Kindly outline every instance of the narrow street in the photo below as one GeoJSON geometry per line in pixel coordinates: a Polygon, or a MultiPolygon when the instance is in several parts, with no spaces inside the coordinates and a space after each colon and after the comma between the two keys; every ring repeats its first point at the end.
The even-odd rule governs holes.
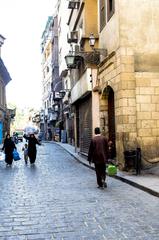
{"type": "MultiPolygon", "coordinates": [[[[0,240],[49,240],[53,239],[82,240],[100,240],[104,239],[111,240],[159,240],[159,223],[158,219],[159,207],[159,200],[155,197],[124,183],[112,178],[108,178],[108,188],[104,190],[98,189],[96,186],[95,172],[79,163],[69,154],[59,146],[54,143],[44,143],[44,146],[38,146],[38,153],[35,166],[25,165],[23,158],[20,162],[15,162],[11,168],[5,166],[4,162],[0,162],[0,240]]],[[[17,147],[22,148],[22,144],[20,142],[17,147]]]]}

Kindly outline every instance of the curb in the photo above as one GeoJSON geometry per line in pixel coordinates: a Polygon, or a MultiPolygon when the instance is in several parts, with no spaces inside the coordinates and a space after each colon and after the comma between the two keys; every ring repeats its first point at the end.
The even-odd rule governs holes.
{"type": "MultiPolygon", "coordinates": [[[[108,176],[111,177],[126,183],[132,186],[148,193],[156,197],[159,197],[159,192],[157,192],[149,188],[139,184],[130,180],[125,178],[118,175],[114,175],[116,176],[108,176]]],[[[95,168],[86,163],[81,160],[71,152],[65,148],[61,145],[56,142],[54,142],[62,148],[72,156],[80,163],[85,166],[93,170],[95,170],[95,168]]]]}
{"type": "Polygon", "coordinates": [[[114,176],[114,178],[121,181],[126,183],[130,185],[146,192],[156,197],[159,197],[159,192],[157,192],[149,188],[139,184],[128,179],[122,177],[118,175],[114,176]]]}

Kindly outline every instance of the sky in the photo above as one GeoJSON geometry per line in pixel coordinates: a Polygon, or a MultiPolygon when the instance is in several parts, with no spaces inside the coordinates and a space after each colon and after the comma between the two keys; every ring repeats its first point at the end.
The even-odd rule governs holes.
{"type": "Polygon", "coordinates": [[[6,38],[1,50],[1,57],[10,74],[12,81],[8,84],[6,88],[7,102],[9,103],[16,104],[17,107],[22,108],[29,107],[40,108],[42,104],[41,96],[42,92],[42,82],[41,63],[42,59],[40,47],[41,40],[41,36],[45,28],[48,16],[52,15],[54,13],[56,0],[0,0],[0,34],[6,38]]]}

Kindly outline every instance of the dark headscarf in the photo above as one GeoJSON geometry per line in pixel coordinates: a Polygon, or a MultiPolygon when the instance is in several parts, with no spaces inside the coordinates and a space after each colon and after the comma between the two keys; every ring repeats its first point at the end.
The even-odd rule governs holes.
{"type": "Polygon", "coordinates": [[[12,137],[11,139],[10,134],[7,134],[5,140],[4,139],[4,144],[2,150],[5,150],[5,153],[12,152],[13,152],[14,148],[16,148],[16,147],[13,141],[12,142],[12,137]]]}

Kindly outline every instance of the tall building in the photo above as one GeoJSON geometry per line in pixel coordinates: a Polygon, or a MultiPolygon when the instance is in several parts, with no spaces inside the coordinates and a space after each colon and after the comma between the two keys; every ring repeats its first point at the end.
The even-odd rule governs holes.
{"type": "Polygon", "coordinates": [[[90,141],[93,134],[94,127],[100,126],[102,133],[114,142],[117,160],[121,169],[125,168],[126,160],[124,153],[128,151],[130,153],[139,148],[142,154],[142,166],[151,165],[152,162],[158,162],[159,132],[159,126],[158,121],[159,113],[158,103],[159,95],[158,86],[159,70],[158,66],[159,34],[158,29],[159,11],[159,3],[155,0],[133,0],[129,1],[123,0],[70,0],[67,1],[69,14],[67,23],[69,27],[68,42],[71,45],[65,57],[67,63],[68,71],[71,83],[71,89],[69,94],[71,101],[71,113],[74,123],[74,132],[75,146],[83,153],[87,155],[90,141]]]}
{"type": "Polygon", "coordinates": [[[0,145],[2,142],[4,137],[7,132],[10,132],[10,125],[11,117],[12,119],[15,115],[15,111],[14,111],[7,109],[6,96],[6,86],[11,80],[10,74],[9,73],[1,57],[1,48],[4,42],[5,38],[1,35],[0,36],[0,145]]]}
{"type": "Polygon", "coordinates": [[[68,50],[70,47],[68,42],[67,41],[69,28],[67,23],[68,21],[68,15],[63,13],[67,13],[68,2],[66,1],[58,0],[57,3],[58,26],[58,46],[59,66],[59,75],[61,84],[61,88],[60,95],[62,99],[61,100],[61,107],[59,123],[60,127],[61,137],[61,141],[64,142],[69,142],[70,144],[74,144],[73,124],[73,120],[71,116],[70,101],[70,96],[69,98],[71,86],[70,81],[70,71],[68,71],[65,60],[65,56],[68,52],[68,50]]]}
{"type": "Polygon", "coordinates": [[[99,61],[99,54],[92,50],[90,43],[90,36],[93,32],[96,39],[96,47],[98,44],[98,28],[97,7],[98,5],[96,0],[76,1],[67,1],[68,13],[69,13],[67,22],[69,26],[68,42],[70,45],[70,51],[68,51],[65,57],[70,74],[71,84],[71,89],[70,93],[71,99],[71,106],[74,123],[74,127],[75,145],[79,150],[82,154],[87,154],[94,127],[99,126],[99,121],[98,94],[92,91],[97,80],[97,64],[99,61]]]}
{"type": "Polygon", "coordinates": [[[60,93],[61,88],[62,90],[62,83],[61,79],[59,75],[59,55],[58,24],[58,20],[57,9],[55,14],[48,18],[45,29],[42,36],[42,55],[43,61],[42,59],[43,82],[43,109],[40,114],[41,116],[41,121],[40,126],[42,132],[43,130],[46,139],[50,139],[50,140],[54,139],[58,141],[60,140],[61,132],[61,117],[62,99],[60,93]]]}
{"type": "Polygon", "coordinates": [[[130,151],[136,149],[137,147],[141,148],[142,156],[142,165],[144,166],[153,162],[157,162],[158,157],[159,123],[159,110],[158,106],[159,96],[159,46],[159,33],[158,29],[159,15],[159,2],[154,0],[133,0],[129,1],[123,0],[100,0],[98,9],[99,29],[99,48],[106,48],[108,53],[107,58],[103,58],[98,67],[98,88],[100,103],[99,102],[100,123],[101,127],[105,132],[107,136],[113,140],[116,145],[117,159],[121,168],[125,166],[123,151],[130,151]]]}
{"type": "Polygon", "coordinates": [[[52,42],[52,37],[53,33],[52,28],[53,20],[53,16],[49,16],[43,33],[42,36],[41,51],[42,49],[42,77],[42,103],[42,112],[43,116],[41,124],[41,131],[43,132],[46,139],[48,138],[48,130],[50,122],[50,116],[52,105],[52,72],[52,51],[53,47],[52,42]]]}

